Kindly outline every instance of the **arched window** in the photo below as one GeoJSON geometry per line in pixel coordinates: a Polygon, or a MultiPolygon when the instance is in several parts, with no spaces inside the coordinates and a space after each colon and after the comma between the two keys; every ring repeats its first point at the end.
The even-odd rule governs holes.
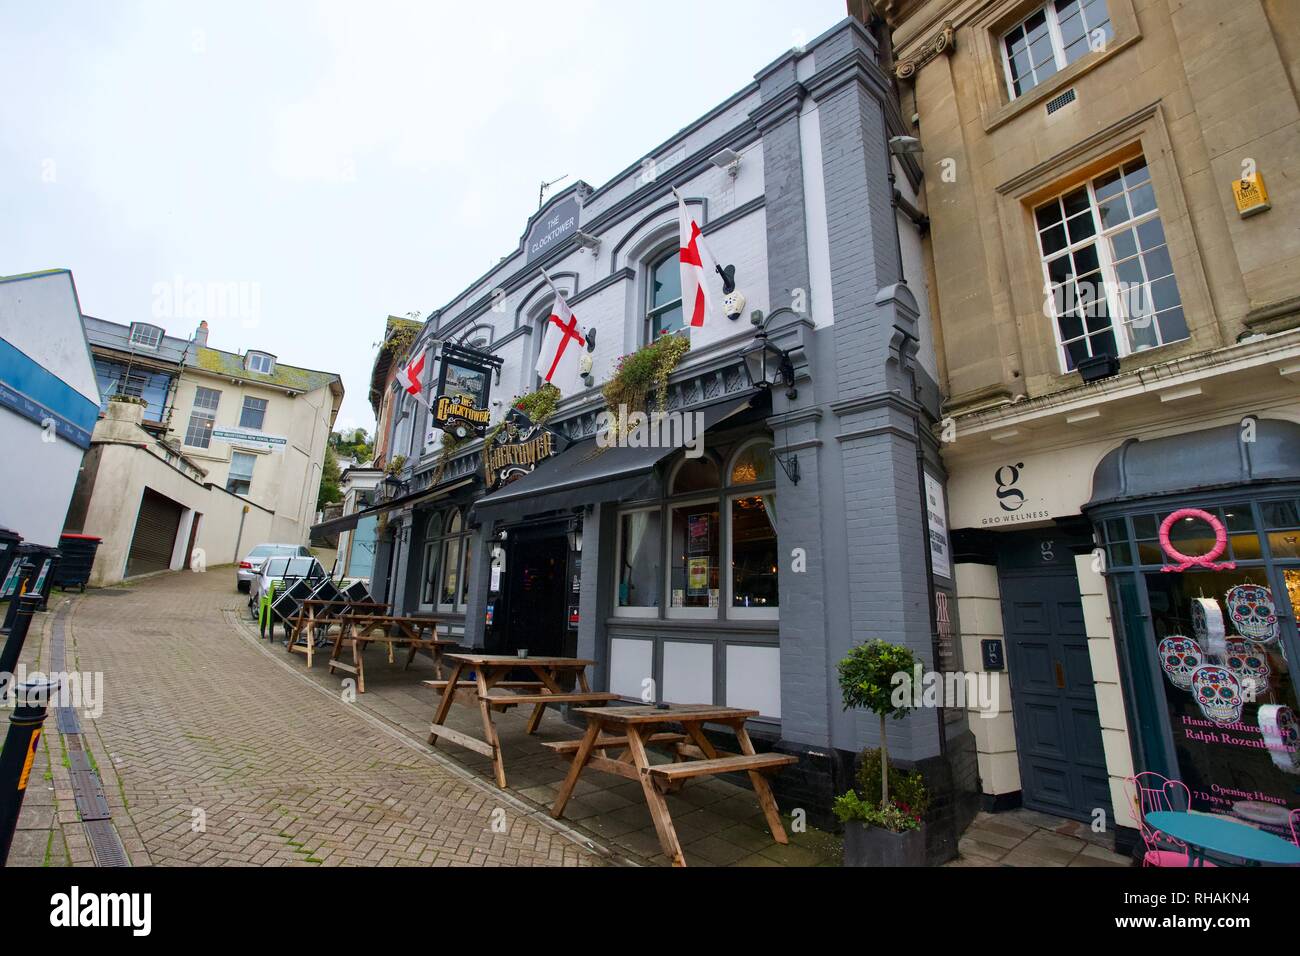
{"type": "Polygon", "coordinates": [[[464,609],[468,592],[467,582],[471,548],[462,513],[458,508],[447,512],[434,514],[429,519],[425,550],[424,573],[421,601],[424,606],[435,606],[441,611],[459,611],[464,609]]]}
{"type": "Polygon", "coordinates": [[[646,323],[646,341],[652,341],[662,334],[678,331],[684,326],[679,258],[678,249],[674,249],[653,262],[649,270],[649,280],[647,284],[646,323]]]}
{"type": "Polygon", "coordinates": [[[766,439],[754,439],[741,446],[733,456],[728,471],[728,485],[740,485],[775,481],[772,456],[773,442],[766,439]]]}
{"type": "Polygon", "coordinates": [[[669,482],[669,495],[673,496],[715,489],[721,485],[719,469],[715,461],[706,454],[696,458],[683,457],[674,469],[669,482]]]}

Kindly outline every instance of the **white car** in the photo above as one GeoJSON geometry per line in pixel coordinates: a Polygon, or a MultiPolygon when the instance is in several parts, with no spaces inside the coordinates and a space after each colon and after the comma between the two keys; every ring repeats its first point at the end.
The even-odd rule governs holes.
{"type": "Polygon", "coordinates": [[[326,579],[328,574],[318,560],[313,557],[294,556],[290,557],[274,556],[265,560],[250,585],[249,604],[256,618],[261,596],[269,591],[273,583],[283,581],[287,578],[304,578],[313,586],[326,579]]]}
{"type": "Polygon", "coordinates": [[[248,592],[253,578],[257,575],[266,559],[273,556],[300,557],[311,557],[311,552],[305,545],[263,543],[253,548],[237,566],[237,591],[248,592]]]}

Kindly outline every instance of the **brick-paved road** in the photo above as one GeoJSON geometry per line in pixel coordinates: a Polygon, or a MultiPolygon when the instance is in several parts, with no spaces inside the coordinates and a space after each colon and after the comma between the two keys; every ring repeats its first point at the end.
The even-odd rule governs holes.
{"type": "Polygon", "coordinates": [[[419,745],[383,728],[355,707],[330,698],[293,677],[231,629],[226,614],[244,610],[244,596],[235,593],[228,568],[202,574],[178,573],[147,579],[119,593],[88,593],[71,615],[68,667],[105,673],[105,705],[99,721],[83,721],[125,846],[136,863],[199,865],[594,865],[603,860],[566,834],[503,802],[493,787],[447,767],[419,745]],[[504,809],[506,832],[493,832],[493,810],[504,809]]]}

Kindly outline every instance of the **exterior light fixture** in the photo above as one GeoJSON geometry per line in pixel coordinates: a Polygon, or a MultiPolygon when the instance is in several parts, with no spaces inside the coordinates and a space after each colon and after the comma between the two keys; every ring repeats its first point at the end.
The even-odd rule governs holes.
{"type": "Polygon", "coordinates": [[[797,397],[797,391],[794,387],[794,367],[789,352],[778,347],[768,340],[765,324],[773,317],[783,311],[794,311],[787,309],[779,309],[765,318],[760,309],[751,313],[751,322],[758,327],[754,342],[740,352],[746,373],[752,386],[765,390],[779,384],[785,386],[787,398],[793,399],[797,397]]]}
{"type": "Polygon", "coordinates": [[[899,156],[906,154],[918,154],[924,152],[919,140],[915,137],[904,135],[890,137],[888,143],[889,151],[892,155],[899,156]]]}
{"type": "Polygon", "coordinates": [[[390,473],[383,480],[381,484],[382,494],[383,498],[387,501],[392,501],[399,497],[405,489],[406,483],[394,473],[390,473]]]}
{"type": "Polygon", "coordinates": [[[710,158],[710,163],[718,168],[726,170],[730,177],[737,178],[741,159],[741,154],[730,148],[724,148],[710,158]]]}
{"type": "Polygon", "coordinates": [[[570,528],[567,533],[570,550],[573,552],[582,553],[583,537],[582,526],[580,522],[575,522],[570,528]]]}

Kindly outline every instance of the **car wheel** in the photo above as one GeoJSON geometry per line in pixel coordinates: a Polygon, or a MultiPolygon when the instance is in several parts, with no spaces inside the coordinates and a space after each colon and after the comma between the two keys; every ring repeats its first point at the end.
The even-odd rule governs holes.
{"type": "Polygon", "coordinates": [[[240,592],[247,593],[250,589],[250,582],[237,580],[237,590],[240,592]]]}

